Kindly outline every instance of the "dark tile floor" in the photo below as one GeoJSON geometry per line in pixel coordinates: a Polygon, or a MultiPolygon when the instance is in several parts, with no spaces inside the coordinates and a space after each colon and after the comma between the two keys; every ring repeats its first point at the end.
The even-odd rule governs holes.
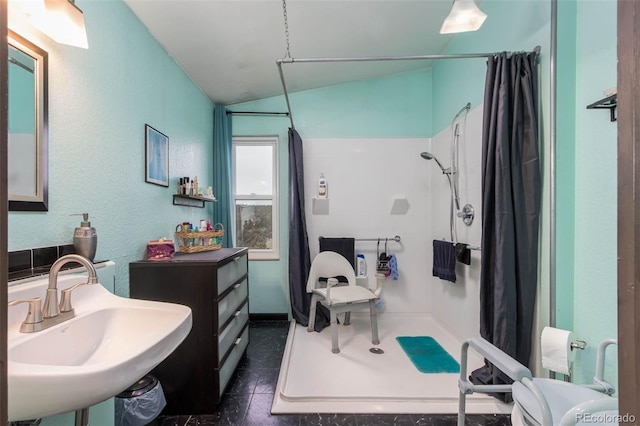
{"type": "MultiPolygon", "coordinates": [[[[253,321],[250,325],[250,341],[246,356],[241,362],[221,402],[214,413],[210,415],[176,416],[161,416],[152,423],[153,426],[185,426],[208,425],[241,426],[269,426],[273,425],[292,426],[383,426],[389,425],[398,426],[454,426],[457,422],[457,415],[395,414],[382,415],[372,414],[320,414],[316,413],[271,415],[270,411],[279,373],[280,365],[286,341],[289,325],[287,321],[253,321]]],[[[480,415],[467,415],[467,425],[490,426],[502,426],[510,424],[508,416],[480,415]]]]}

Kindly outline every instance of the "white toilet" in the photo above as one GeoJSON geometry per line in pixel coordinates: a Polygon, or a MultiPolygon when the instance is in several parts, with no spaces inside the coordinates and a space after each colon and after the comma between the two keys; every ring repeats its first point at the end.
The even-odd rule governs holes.
{"type": "MultiPolygon", "coordinates": [[[[541,378],[534,378],[533,381],[535,385],[545,397],[549,405],[554,425],[558,425],[565,414],[578,405],[585,402],[611,397],[600,392],[558,380],[541,378]]],[[[540,405],[531,391],[519,382],[514,382],[512,389],[512,394],[514,402],[511,418],[512,426],[542,426],[542,413],[540,405]]],[[[599,422],[589,421],[588,425],[616,425],[617,411],[608,411],[595,418],[606,420],[611,419],[611,422],[599,422]]],[[[579,421],[575,424],[587,424],[579,421]]]]}

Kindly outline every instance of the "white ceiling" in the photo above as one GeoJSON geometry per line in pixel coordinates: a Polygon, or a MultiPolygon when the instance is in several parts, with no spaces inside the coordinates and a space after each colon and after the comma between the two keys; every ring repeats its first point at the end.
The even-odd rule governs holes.
{"type": "MultiPolygon", "coordinates": [[[[276,59],[285,57],[286,47],[282,0],[124,0],[155,37],[216,105],[228,105],[284,94],[277,70],[276,59]]],[[[451,0],[286,0],[291,58],[424,55],[441,53],[452,39],[452,35],[439,35],[439,29],[452,4],[451,0]]],[[[313,64],[284,64],[283,68],[289,92],[293,92],[382,76],[427,67],[431,65],[424,61],[313,64]]]]}

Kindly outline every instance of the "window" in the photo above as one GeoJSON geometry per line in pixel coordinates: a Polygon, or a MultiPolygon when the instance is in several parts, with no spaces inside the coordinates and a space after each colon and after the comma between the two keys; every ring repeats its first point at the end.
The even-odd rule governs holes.
{"type": "Polygon", "coordinates": [[[277,158],[278,137],[233,137],[233,193],[235,233],[234,237],[235,247],[249,247],[249,260],[279,260],[278,229],[279,218],[278,211],[277,158]]]}

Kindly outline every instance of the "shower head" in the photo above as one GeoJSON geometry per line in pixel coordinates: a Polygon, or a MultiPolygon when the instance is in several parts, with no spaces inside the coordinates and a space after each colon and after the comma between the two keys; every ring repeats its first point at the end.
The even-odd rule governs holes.
{"type": "Polygon", "coordinates": [[[430,160],[434,158],[433,154],[432,154],[428,152],[423,152],[420,154],[423,159],[430,160]]]}
{"type": "Polygon", "coordinates": [[[455,207],[456,205],[457,210],[460,210],[459,203],[459,199],[457,193],[457,188],[456,185],[458,184],[453,182],[450,175],[453,173],[451,168],[445,169],[436,157],[432,154],[428,152],[422,152],[420,155],[423,159],[428,160],[434,160],[441,169],[443,174],[445,174],[449,182],[450,188],[452,192],[452,198],[455,202],[455,207]]]}
{"type": "Polygon", "coordinates": [[[445,169],[436,157],[432,154],[428,152],[422,152],[420,155],[423,159],[428,160],[435,160],[435,161],[440,168],[441,168],[442,172],[446,174],[447,172],[445,169]]]}

